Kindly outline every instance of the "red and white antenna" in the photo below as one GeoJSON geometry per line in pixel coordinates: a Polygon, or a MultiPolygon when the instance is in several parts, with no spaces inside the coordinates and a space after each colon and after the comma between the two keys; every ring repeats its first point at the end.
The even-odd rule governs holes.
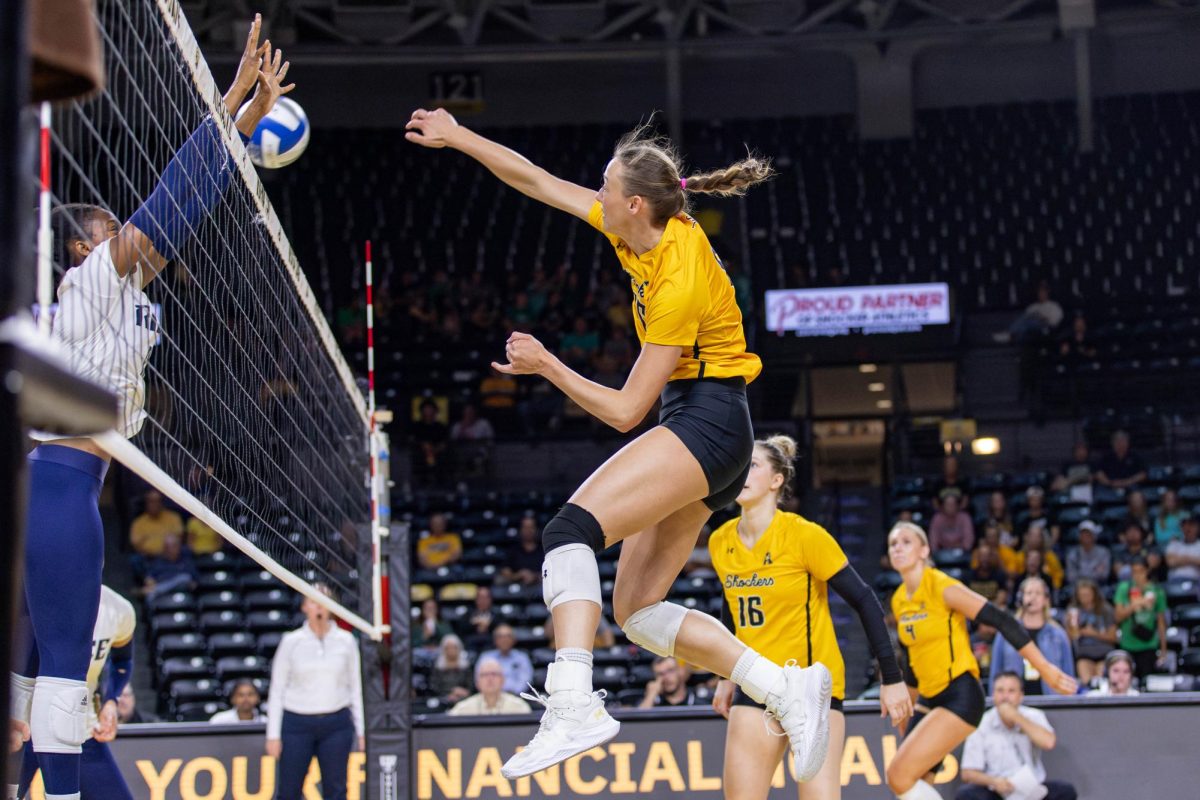
{"type": "Polygon", "coordinates": [[[50,153],[51,135],[51,107],[49,103],[42,103],[40,111],[40,180],[37,275],[37,329],[44,335],[49,335],[51,326],[51,316],[50,311],[53,295],[53,260],[52,256],[53,238],[50,221],[51,211],[51,193],[50,189],[51,165],[50,153]]]}
{"type": "Polygon", "coordinates": [[[383,534],[379,505],[380,493],[387,490],[381,483],[379,471],[380,447],[380,434],[376,417],[373,293],[373,269],[371,241],[365,242],[365,274],[367,347],[369,432],[372,546],[372,573],[371,577],[373,624],[377,630],[384,632],[384,617],[383,612],[381,538],[383,534]]]}

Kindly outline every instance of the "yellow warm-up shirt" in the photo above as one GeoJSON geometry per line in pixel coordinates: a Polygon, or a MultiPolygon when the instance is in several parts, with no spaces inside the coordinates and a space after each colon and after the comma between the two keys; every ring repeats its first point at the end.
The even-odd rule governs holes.
{"type": "Polygon", "coordinates": [[[942,692],[954,679],[967,672],[979,678],[979,666],[972,652],[965,617],[947,606],[943,594],[947,587],[961,582],[932,567],[926,567],[917,590],[909,598],[906,586],[902,583],[895,591],[891,604],[900,643],[907,648],[910,667],[917,679],[919,695],[930,698],[942,692]]]}
{"type": "Polygon", "coordinates": [[[826,529],[793,513],[778,511],[753,549],[748,549],[737,534],[738,517],[725,523],[710,536],[709,547],[712,563],[721,581],[738,639],[780,666],[793,659],[806,668],[817,661],[828,667],[833,677],[832,697],[845,699],[845,670],[829,609],[827,581],[847,564],[847,556],[826,529]]]}
{"type": "Polygon", "coordinates": [[[702,229],[694,219],[682,214],[670,219],[660,241],[651,251],[639,257],[618,237],[604,232],[601,205],[597,200],[589,211],[588,222],[611,241],[622,266],[631,279],[635,325],[640,343],[682,347],[680,359],[670,379],[719,378],[744,377],[748,383],[759,375],[762,364],[757,356],[747,352],[740,310],[736,304],[734,288],[702,229]]]}

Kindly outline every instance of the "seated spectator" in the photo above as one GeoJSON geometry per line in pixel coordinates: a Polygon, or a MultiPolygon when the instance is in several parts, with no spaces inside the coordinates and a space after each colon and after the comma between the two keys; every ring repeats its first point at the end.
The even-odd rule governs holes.
{"type": "Polygon", "coordinates": [[[1011,534],[1014,528],[1012,516],[1009,510],[1007,496],[1001,491],[993,491],[989,497],[988,509],[983,520],[983,525],[996,524],[1004,533],[1011,534]]]}
{"type": "Polygon", "coordinates": [[[429,688],[434,695],[450,703],[456,703],[471,695],[472,680],[471,671],[468,657],[461,640],[451,633],[441,638],[439,652],[429,678],[429,688]]]}
{"type": "Polygon", "coordinates": [[[1094,476],[1096,483],[1114,488],[1125,488],[1139,484],[1146,479],[1147,474],[1143,460],[1130,450],[1130,438],[1127,432],[1119,430],[1113,433],[1111,439],[1111,450],[1105,455],[1097,466],[1097,470],[1094,476]]]}
{"type": "Polygon", "coordinates": [[[1026,491],[1027,511],[1024,525],[1027,527],[1040,523],[1044,526],[1049,526],[1049,516],[1045,501],[1045,490],[1039,486],[1031,486],[1026,491]]]}
{"type": "Polygon", "coordinates": [[[506,327],[511,330],[528,333],[532,331],[534,323],[537,321],[538,315],[530,303],[528,293],[519,290],[513,298],[513,303],[505,312],[506,327]]]}
{"type": "Polygon", "coordinates": [[[1036,298],[1017,319],[1013,321],[1006,332],[997,335],[997,340],[1002,342],[1013,341],[1020,343],[1029,342],[1045,338],[1063,322],[1064,314],[1061,305],[1051,297],[1048,283],[1043,280],[1038,285],[1036,298]]]}
{"type": "Polygon", "coordinates": [[[1200,519],[1186,511],[1181,513],[1182,538],[1172,539],[1166,547],[1165,561],[1169,569],[1168,576],[1169,580],[1184,579],[1200,579],[1200,519]]]}
{"type": "Polygon", "coordinates": [[[1006,599],[1006,591],[1010,583],[1010,577],[1001,565],[1000,556],[996,548],[985,540],[980,542],[974,552],[972,561],[974,565],[965,582],[974,591],[996,604],[1003,593],[1006,599]]]}
{"type": "Polygon", "coordinates": [[[161,554],[145,561],[143,582],[141,593],[149,599],[176,590],[193,588],[199,579],[199,574],[191,553],[182,544],[182,537],[177,534],[169,534],[163,540],[161,554]]]}
{"type": "Polygon", "coordinates": [[[1022,680],[1019,673],[1005,671],[992,681],[993,708],[985,713],[976,730],[970,734],[965,743],[961,763],[963,785],[957,791],[955,800],[999,800],[1010,796],[1026,798],[1043,797],[1047,800],[1075,800],[1077,793],[1072,785],[1062,781],[1048,780],[1041,753],[1056,747],[1056,735],[1045,714],[1040,709],[1023,706],[1022,680]]]}
{"type": "Polygon", "coordinates": [[[469,649],[477,652],[487,647],[491,644],[493,636],[493,630],[497,622],[493,609],[493,594],[491,588],[487,586],[478,586],[474,601],[474,606],[468,615],[463,630],[463,634],[469,649]]]}
{"type": "Polygon", "coordinates": [[[517,540],[511,543],[506,553],[505,563],[499,570],[499,581],[506,583],[520,583],[524,585],[532,585],[541,582],[541,572],[544,556],[536,517],[527,514],[521,519],[517,540]]]}
{"type": "MultiPolygon", "coordinates": [[[[493,638],[495,648],[480,654],[479,663],[489,659],[496,661],[503,671],[503,690],[516,694],[526,690],[533,678],[533,666],[528,654],[515,648],[516,641],[513,628],[505,623],[495,627],[493,638]]],[[[477,664],[477,679],[479,668],[477,664]]]]}
{"type": "Polygon", "coordinates": [[[588,320],[582,316],[577,316],[573,323],[572,331],[562,337],[559,353],[564,362],[576,369],[586,369],[600,348],[600,340],[598,332],[590,327],[588,320]]]}
{"type": "Polygon", "coordinates": [[[485,654],[481,656],[476,668],[475,682],[479,692],[460,701],[446,713],[459,716],[516,714],[530,713],[531,708],[523,699],[505,690],[505,671],[499,662],[485,654]]]}
{"type": "MultiPolygon", "coordinates": [[[[1017,603],[1016,618],[1025,627],[1049,662],[1060,669],[1066,674],[1074,677],[1075,671],[1071,645],[1067,632],[1050,617],[1051,599],[1048,585],[1042,578],[1030,577],[1022,581],[1016,592],[1017,603]]],[[[990,670],[990,684],[994,686],[997,678],[1002,672],[1011,671],[1022,677],[1024,693],[1033,695],[1054,694],[1053,690],[1028,663],[1015,648],[1002,637],[997,637],[993,649],[990,670]]]]}
{"type": "Polygon", "coordinates": [[[1117,649],[1110,652],[1105,661],[1105,668],[1104,679],[1099,687],[1088,692],[1087,696],[1136,696],[1140,694],[1138,690],[1134,685],[1137,674],[1134,659],[1131,654],[1121,649],[1117,649]]]}
{"type": "Polygon", "coordinates": [[[653,663],[654,678],[648,682],[645,688],[645,694],[638,707],[644,709],[666,706],[689,706],[697,704],[695,692],[688,686],[686,670],[672,657],[656,657],[653,663]]]}
{"type": "Polygon", "coordinates": [[[193,516],[186,522],[186,544],[193,554],[201,555],[215,553],[221,549],[224,541],[223,537],[198,517],[193,516]]]}
{"type": "Polygon", "coordinates": [[[429,530],[421,536],[417,544],[417,561],[421,568],[428,569],[436,569],[443,566],[448,566],[458,562],[463,554],[462,540],[458,533],[448,531],[446,515],[439,512],[431,515],[429,522],[429,530]]]}
{"type": "Polygon", "coordinates": [[[165,537],[172,535],[182,538],[184,531],[184,524],[180,515],[164,506],[162,495],[157,490],[149,490],[144,497],[144,511],[133,520],[130,529],[130,543],[134,551],[141,556],[149,557],[162,555],[165,537]]]}
{"type": "Polygon", "coordinates": [[[1070,360],[1092,359],[1097,356],[1098,350],[1088,332],[1088,324],[1085,317],[1078,313],[1073,317],[1071,330],[1060,343],[1060,355],[1070,360]]]}
{"type": "Polygon", "coordinates": [[[412,453],[412,467],[415,478],[427,482],[432,481],[444,476],[446,465],[444,455],[447,446],[448,436],[447,426],[438,418],[439,412],[438,406],[434,401],[426,399],[420,405],[418,420],[412,423],[410,434],[412,453]]]}
{"type": "Polygon", "coordinates": [[[475,406],[468,404],[463,407],[460,418],[451,428],[450,437],[455,446],[456,461],[459,471],[472,475],[483,475],[487,473],[491,460],[494,432],[491,423],[486,419],[478,416],[475,406]]]}
{"type": "Polygon", "coordinates": [[[1137,675],[1144,676],[1155,672],[1159,660],[1165,660],[1167,653],[1165,616],[1167,608],[1165,592],[1151,581],[1147,560],[1142,556],[1136,556],[1130,564],[1130,578],[1119,583],[1114,595],[1115,617],[1120,629],[1119,646],[1133,657],[1137,675]]]}
{"type": "Polygon", "coordinates": [[[1074,647],[1077,675],[1080,685],[1089,684],[1100,672],[1100,667],[1108,653],[1115,647],[1117,640],[1117,630],[1113,608],[1107,601],[1095,581],[1089,578],[1082,578],[1075,584],[1072,599],[1067,612],[1067,630],[1074,647]]]}
{"type": "Polygon", "coordinates": [[[1089,449],[1086,442],[1079,442],[1074,445],[1071,460],[1063,465],[1059,474],[1055,479],[1051,487],[1054,492],[1068,492],[1075,496],[1074,491],[1079,488],[1087,487],[1088,491],[1087,496],[1078,499],[1090,500],[1090,488],[1093,478],[1094,467],[1092,463],[1089,449]]]}
{"type": "Polygon", "coordinates": [[[1112,576],[1111,554],[1108,548],[1097,543],[1097,536],[1100,530],[1099,526],[1092,520],[1085,520],[1079,524],[1079,544],[1069,549],[1066,558],[1066,580],[1070,585],[1086,579],[1102,584],[1108,583],[1112,576]]]}
{"type": "MultiPolygon", "coordinates": [[[[1003,541],[1004,535],[1000,527],[992,524],[984,527],[984,537],[981,543],[987,543],[991,549],[995,551],[999,559],[999,565],[1010,578],[1023,571],[1024,560],[1017,551],[1003,541]]],[[[978,547],[972,556],[971,567],[975,568],[979,566],[978,555],[978,547]]]]}
{"type": "Polygon", "coordinates": [[[943,473],[936,486],[937,501],[935,499],[935,508],[940,502],[942,493],[948,490],[957,490],[959,494],[960,506],[968,502],[966,481],[960,475],[960,466],[958,458],[953,455],[946,455],[943,460],[943,473]]]}
{"type": "Polygon", "coordinates": [[[413,623],[411,631],[412,648],[417,649],[423,649],[432,650],[438,647],[445,637],[452,633],[449,625],[441,617],[439,605],[436,599],[428,598],[422,602],[419,619],[413,623]]]}
{"type": "Polygon", "coordinates": [[[1044,525],[1036,523],[1031,525],[1025,534],[1023,549],[1020,554],[1024,567],[1023,571],[1028,573],[1028,553],[1032,550],[1040,551],[1042,557],[1040,567],[1049,577],[1053,589],[1060,589],[1064,583],[1065,571],[1060,560],[1055,552],[1051,549],[1045,533],[1046,529],[1044,525]]]}
{"type": "Polygon", "coordinates": [[[1154,534],[1153,541],[1158,547],[1166,547],[1172,540],[1182,537],[1182,525],[1184,517],[1190,514],[1182,509],[1177,492],[1169,489],[1163,495],[1161,504],[1158,512],[1154,519],[1153,530],[1154,534]]]}
{"type": "Polygon", "coordinates": [[[973,548],[975,539],[974,525],[969,514],[961,510],[962,493],[955,489],[946,489],[941,492],[939,510],[932,516],[929,527],[929,544],[933,552],[954,548],[959,548],[969,551],[973,548]]]}
{"type": "Polygon", "coordinates": [[[494,431],[491,424],[487,419],[480,417],[474,405],[466,403],[462,410],[460,418],[450,429],[450,438],[455,441],[491,441],[494,437],[494,431]]]}
{"type": "Polygon", "coordinates": [[[266,722],[267,718],[265,714],[260,711],[261,695],[251,679],[239,679],[235,684],[229,695],[229,701],[231,708],[216,713],[209,720],[210,724],[231,724],[261,722],[266,722]]]}
{"type": "Polygon", "coordinates": [[[136,724],[161,722],[160,718],[151,712],[142,712],[137,705],[137,700],[131,684],[127,684],[123,689],[117,700],[118,717],[120,724],[136,724]]]}
{"type": "Polygon", "coordinates": [[[1114,548],[1112,557],[1114,578],[1118,581],[1128,581],[1131,576],[1131,565],[1135,560],[1142,559],[1147,565],[1151,579],[1157,579],[1163,566],[1162,555],[1156,548],[1145,544],[1145,530],[1135,522],[1128,522],[1121,538],[1121,544],[1114,548]]]}
{"type": "Polygon", "coordinates": [[[1122,526],[1123,528],[1131,524],[1136,524],[1142,529],[1146,544],[1153,544],[1154,521],[1149,512],[1144,494],[1137,490],[1130,490],[1126,497],[1127,510],[1122,526]]]}
{"type": "Polygon", "coordinates": [[[1048,586],[1052,584],[1052,577],[1044,570],[1044,553],[1039,550],[1020,551],[1024,560],[1021,571],[1016,574],[1015,579],[1019,583],[1027,578],[1036,578],[1044,581],[1048,586]]]}

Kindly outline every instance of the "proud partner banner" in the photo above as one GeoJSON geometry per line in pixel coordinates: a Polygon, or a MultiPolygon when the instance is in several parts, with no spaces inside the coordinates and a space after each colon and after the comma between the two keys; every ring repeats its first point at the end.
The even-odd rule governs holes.
{"type": "MultiPolygon", "coordinates": [[[[619,712],[623,728],[615,740],[529,778],[508,781],[500,773],[500,766],[535,730],[533,718],[482,719],[435,717],[420,721],[414,732],[413,774],[397,781],[401,798],[420,800],[459,800],[463,798],[615,798],[622,797],[720,799],[726,723],[704,708],[669,711],[619,712]]],[[[1049,777],[1073,782],[1082,798],[1179,798],[1200,796],[1200,761],[1194,757],[1195,742],[1200,740],[1200,694],[1146,696],[1131,699],[1033,698],[1029,704],[1044,707],[1057,733],[1058,747],[1044,757],[1049,777]]],[[[127,725],[111,747],[136,800],[272,800],[275,788],[274,761],[263,753],[263,726],[127,725]]],[[[892,797],[885,785],[886,768],[900,741],[872,704],[847,703],[847,742],[841,761],[844,800],[892,797]]],[[[348,800],[365,800],[365,755],[356,752],[350,759],[348,800]]],[[[958,784],[959,762],[953,754],[942,763],[936,778],[943,797],[951,798],[958,784]]],[[[776,771],[771,800],[795,799],[795,783],[783,765],[776,771]]],[[[305,800],[320,800],[315,763],[305,790],[305,800]]],[[[389,760],[391,753],[370,753],[371,758],[389,760]]]]}
{"type": "Polygon", "coordinates": [[[793,332],[800,336],[821,336],[840,335],[858,331],[865,333],[914,332],[926,326],[950,323],[950,299],[948,285],[944,283],[772,290],[765,292],[767,330],[778,333],[793,332]]]}

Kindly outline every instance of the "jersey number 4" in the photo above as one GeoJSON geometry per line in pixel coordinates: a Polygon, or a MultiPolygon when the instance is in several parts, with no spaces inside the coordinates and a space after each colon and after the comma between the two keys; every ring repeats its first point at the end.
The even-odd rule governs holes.
{"type": "Polygon", "coordinates": [[[761,596],[750,596],[742,597],[738,596],[739,628],[760,627],[765,623],[765,616],[762,609],[761,596]]]}
{"type": "Polygon", "coordinates": [[[915,630],[914,625],[910,623],[911,624],[905,624],[904,628],[910,639],[915,641],[915,630]]]}

